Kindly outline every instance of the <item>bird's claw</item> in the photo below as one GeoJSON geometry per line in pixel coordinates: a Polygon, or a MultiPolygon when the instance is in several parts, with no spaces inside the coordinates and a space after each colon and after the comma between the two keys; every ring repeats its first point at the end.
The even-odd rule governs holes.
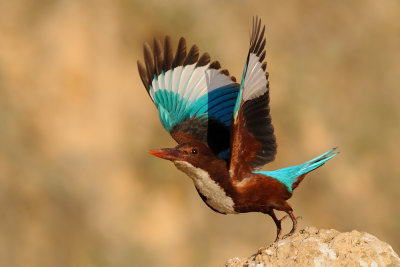
{"type": "MultiPolygon", "coordinates": [[[[288,234],[285,234],[281,239],[280,236],[280,231],[276,238],[275,242],[285,239],[289,237],[295,233],[297,226],[297,220],[302,219],[304,218],[301,216],[296,216],[298,217],[294,217],[293,226],[291,230],[288,234]]],[[[289,215],[284,215],[279,221],[281,222],[287,218],[292,216],[289,215]]]]}

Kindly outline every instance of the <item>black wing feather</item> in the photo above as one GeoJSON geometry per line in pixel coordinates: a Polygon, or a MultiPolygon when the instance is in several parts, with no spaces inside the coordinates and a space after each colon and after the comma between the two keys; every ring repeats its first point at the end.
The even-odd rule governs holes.
{"type": "Polygon", "coordinates": [[[268,105],[269,101],[269,95],[270,94],[266,93],[259,97],[245,102],[242,107],[244,116],[246,123],[247,128],[249,132],[253,133],[255,139],[261,143],[261,148],[257,152],[256,157],[251,163],[252,167],[255,168],[265,165],[265,164],[274,160],[277,148],[276,139],[274,133],[274,129],[271,118],[270,113],[270,109],[268,105]]]}

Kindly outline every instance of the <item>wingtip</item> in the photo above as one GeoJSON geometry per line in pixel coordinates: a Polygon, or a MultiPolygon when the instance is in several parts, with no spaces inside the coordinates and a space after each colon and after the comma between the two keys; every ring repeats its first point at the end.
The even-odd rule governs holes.
{"type": "Polygon", "coordinates": [[[143,44],[144,52],[148,52],[146,50],[152,51],[150,44],[148,42],[144,42],[143,44]]]}

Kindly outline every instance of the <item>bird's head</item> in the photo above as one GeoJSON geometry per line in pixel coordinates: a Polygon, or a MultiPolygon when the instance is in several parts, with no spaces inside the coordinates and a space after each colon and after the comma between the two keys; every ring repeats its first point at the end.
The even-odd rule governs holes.
{"type": "Polygon", "coordinates": [[[202,143],[198,142],[192,143],[186,143],[180,144],[173,148],[154,149],[149,151],[149,153],[160,158],[172,161],[173,162],[182,161],[187,162],[196,167],[201,167],[205,166],[212,161],[217,158],[216,157],[208,146],[202,143]]]}

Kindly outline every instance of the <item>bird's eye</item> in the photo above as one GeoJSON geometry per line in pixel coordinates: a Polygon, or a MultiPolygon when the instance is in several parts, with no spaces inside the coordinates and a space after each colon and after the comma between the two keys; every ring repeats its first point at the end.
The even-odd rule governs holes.
{"type": "Polygon", "coordinates": [[[194,148],[191,150],[191,154],[197,154],[198,152],[196,148],[194,148]]]}

